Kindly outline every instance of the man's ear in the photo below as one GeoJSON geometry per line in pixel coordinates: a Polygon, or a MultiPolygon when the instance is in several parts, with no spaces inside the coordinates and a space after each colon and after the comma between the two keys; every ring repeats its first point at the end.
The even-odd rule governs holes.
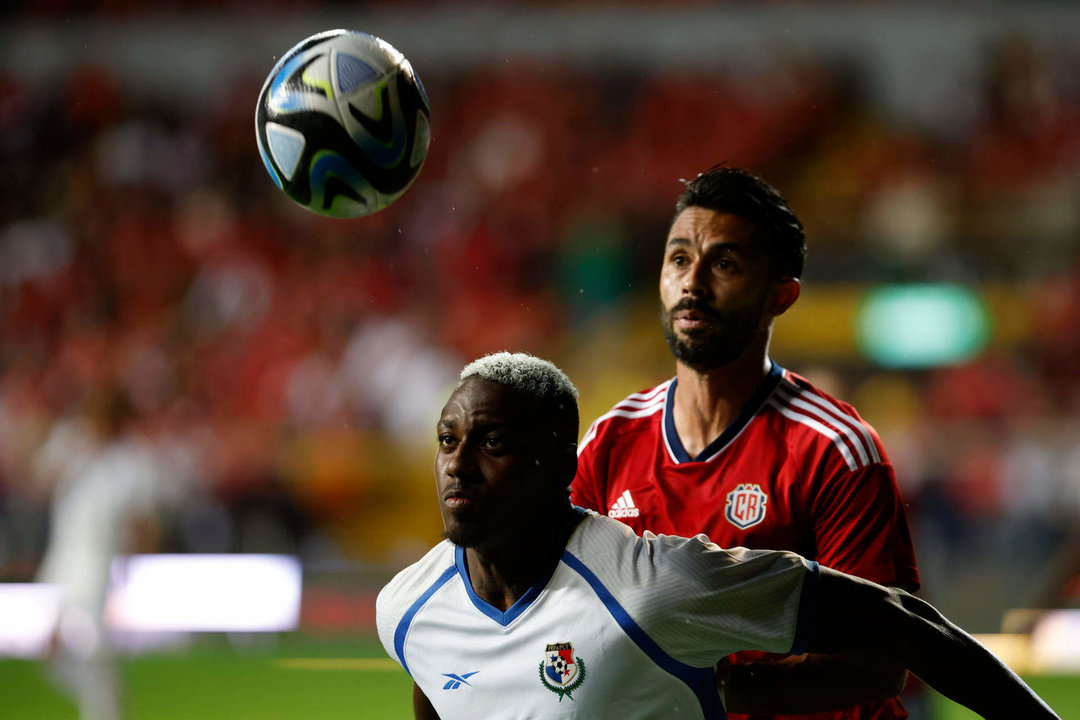
{"type": "Polygon", "coordinates": [[[772,281],[769,293],[769,303],[767,311],[774,317],[781,315],[789,309],[797,300],[801,291],[801,281],[796,278],[786,277],[778,280],[772,281]]]}

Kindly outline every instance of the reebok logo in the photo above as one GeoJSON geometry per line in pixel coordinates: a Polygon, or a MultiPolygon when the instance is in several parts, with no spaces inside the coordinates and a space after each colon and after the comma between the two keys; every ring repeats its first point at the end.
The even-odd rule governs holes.
{"type": "Polygon", "coordinates": [[[444,673],[443,676],[449,678],[449,679],[443,687],[443,690],[456,690],[460,688],[462,684],[472,687],[470,683],[466,680],[475,674],[479,671],[468,672],[460,675],[452,673],[444,673]]]}
{"type": "Polygon", "coordinates": [[[638,517],[641,511],[635,506],[631,496],[629,490],[625,490],[607,513],[610,518],[625,518],[638,517]]]}

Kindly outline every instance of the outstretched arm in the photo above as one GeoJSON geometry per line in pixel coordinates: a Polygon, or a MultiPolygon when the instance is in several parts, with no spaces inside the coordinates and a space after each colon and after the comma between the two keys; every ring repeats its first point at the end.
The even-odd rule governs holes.
{"type": "Polygon", "coordinates": [[[750,660],[742,652],[736,665],[725,659],[717,668],[724,696],[724,704],[727,712],[742,714],[802,714],[835,710],[876,701],[882,701],[900,695],[908,673],[896,659],[879,654],[858,652],[843,654],[768,655],[750,660]]]}
{"type": "Polygon", "coordinates": [[[811,617],[807,650],[819,653],[878,652],[892,656],[941,693],[990,720],[1037,719],[1060,719],[1017,675],[970,635],[945,618],[929,604],[902,590],[888,588],[825,568],[820,568],[820,577],[811,617]]]}

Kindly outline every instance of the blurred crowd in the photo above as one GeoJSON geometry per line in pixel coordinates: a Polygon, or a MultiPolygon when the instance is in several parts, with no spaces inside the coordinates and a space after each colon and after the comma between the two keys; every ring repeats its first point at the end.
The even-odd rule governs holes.
{"type": "Polygon", "coordinates": [[[970,568],[1013,567],[1026,583],[999,589],[1014,602],[1075,603],[1080,502],[1080,56],[1075,47],[1042,47],[1017,34],[984,49],[982,80],[945,124],[898,123],[869,100],[859,64],[837,57],[776,53],[751,73],[568,66],[510,60],[497,67],[417,67],[431,98],[433,137],[429,159],[416,184],[396,205],[352,222],[319,218],[293,205],[270,181],[257,154],[252,115],[262,78],[231,77],[213,102],[198,107],[133,93],[103,67],[75,67],[61,86],[32,88],[0,72],[0,566],[0,580],[29,579],[42,559],[57,472],[43,472],[43,453],[78,426],[102,394],[122,397],[132,410],[129,428],[165,468],[160,549],[177,552],[297,552],[312,566],[400,562],[439,536],[429,485],[434,418],[461,365],[483,353],[507,348],[541,354],[565,366],[582,391],[585,423],[625,395],[672,373],[657,321],[656,280],[662,239],[683,179],[721,161],[755,169],[784,191],[807,227],[810,249],[805,287],[843,287],[918,280],[949,281],[1003,292],[1021,330],[997,334],[986,353],[958,367],[885,371],[854,355],[823,364],[788,347],[778,361],[796,371],[825,378],[883,434],[908,501],[928,594],[941,600],[970,568]]]}

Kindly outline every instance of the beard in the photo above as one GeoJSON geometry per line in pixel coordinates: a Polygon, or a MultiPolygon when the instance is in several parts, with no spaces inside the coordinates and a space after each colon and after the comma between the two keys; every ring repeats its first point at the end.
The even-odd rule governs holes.
{"type": "Polygon", "coordinates": [[[703,373],[725,366],[739,357],[751,342],[759,330],[767,295],[763,292],[758,302],[726,312],[719,312],[702,300],[686,297],[670,309],[661,307],[661,319],[665,338],[672,353],[676,359],[699,373],[703,373]],[[711,322],[711,327],[679,333],[675,331],[673,317],[676,312],[693,310],[706,316],[711,322]]]}

